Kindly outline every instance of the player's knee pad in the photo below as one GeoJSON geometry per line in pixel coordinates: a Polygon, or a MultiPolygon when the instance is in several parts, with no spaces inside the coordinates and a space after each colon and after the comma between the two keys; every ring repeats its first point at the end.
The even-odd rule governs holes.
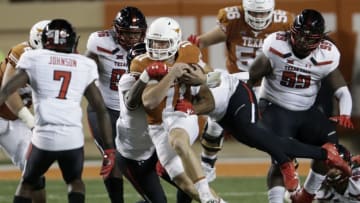
{"type": "Polygon", "coordinates": [[[211,135],[208,130],[209,127],[207,122],[206,126],[205,124],[205,129],[203,134],[200,140],[200,142],[203,148],[210,152],[217,152],[221,150],[223,145],[224,135],[224,131],[221,129],[220,133],[217,134],[217,136],[211,135]]]}

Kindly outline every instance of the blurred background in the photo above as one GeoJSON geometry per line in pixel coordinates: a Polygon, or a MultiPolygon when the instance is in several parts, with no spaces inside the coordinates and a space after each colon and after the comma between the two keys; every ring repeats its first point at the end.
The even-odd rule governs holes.
{"type": "MultiPolygon", "coordinates": [[[[148,25],[155,18],[162,16],[169,16],[175,18],[181,24],[184,40],[192,33],[199,34],[211,30],[216,24],[216,16],[219,8],[241,4],[241,0],[117,0],[4,0],[0,0],[0,58],[5,57],[9,49],[13,46],[28,39],[29,30],[34,23],[40,20],[59,18],[64,18],[70,21],[80,36],[80,40],[78,48],[81,54],[85,51],[88,36],[95,31],[110,28],[116,14],[123,6],[135,6],[141,9],[147,17],[148,25]]],[[[297,14],[304,8],[318,9],[325,17],[327,28],[341,52],[340,68],[349,86],[353,96],[353,118],[356,129],[352,130],[338,129],[343,143],[355,153],[360,153],[360,52],[360,5],[359,0],[276,0],[276,8],[290,11],[297,14]]],[[[229,137],[221,155],[227,157],[262,157],[264,154],[252,149],[238,145],[229,137]]],[[[225,68],[225,53],[224,44],[219,44],[203,51],[205,60],[214,68],[225,68]]],[[[86,136],[86,154],[88,159],[95,159],[100,156],[89,133],[87,122],[84,119],[84,129],[86,136]]],[[[1,153],[0,162],[11,162],[1,153]]],[[[337,115],[337,104],[335,100],[333,111],[337,115]]]]}

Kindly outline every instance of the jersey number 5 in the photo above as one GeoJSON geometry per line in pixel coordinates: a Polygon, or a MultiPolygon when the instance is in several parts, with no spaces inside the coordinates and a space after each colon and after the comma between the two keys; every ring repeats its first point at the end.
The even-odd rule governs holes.
{"type": "Polygon", "coordinates": [[[110,87],[108,87],[112,90],[117,91],[118,89],[118,83],[121,77],[126,71],[127,70],[121,69],[112,69],[112,71],[110,81],[110,87]]]}
{"type": "Polygon", "coordinates": [[[62,99],[66,99],[66,96],[68,89],[71,78],[71,72],[65,71],[59,71],[55,70],[54,73],[54,80],[58,81],[62,80],[61,87],[58,96],[55,98],[62,99]]]}
{"type": "Polygon", "coordinates": [[[310,86],[311,76],[307,75],[296,74],[295,72],[288,71],[284,71],[282,74],[282,78],[280,82],[281,85],[286,87],[293,88],[304,89],[309,87],[310,86]]]}

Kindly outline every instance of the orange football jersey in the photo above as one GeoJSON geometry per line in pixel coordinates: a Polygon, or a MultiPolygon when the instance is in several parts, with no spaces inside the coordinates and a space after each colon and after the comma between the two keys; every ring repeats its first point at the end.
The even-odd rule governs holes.
{"type": "Polygon", "coordinates": [[[226,44],[227,55],[226,64],[227,69],[230,73],[234,73],[242,71],[248,71],[250,65],[258,54],[261,53],[261,48],[263,44],[263,40],[267,37],[267,35],[273,32],[283,30],[288,30],[293,22],[294,18],[293,14],[283,10],[274,10],[272,22],[266,29],[259,31],[254,30],[245,22],[244,11],[242,6],[233,6],[220,9],[217,17],[218,23],[220,27],[225,33],[227,37],[226,44]]]}
{"type": "MultiPolygon", "coordinates": [[[[187,99],[191,102],[191,97],[190,86],[176,82],[175,82],[173,87],[168,92],[168,97],[164,98],[157,108],[151,110],[145,108],[147,115],[147,119],[149,124],[158,124],[162,123],[162,113],[165,108],[167,104],[172,104],[173,109],[176,103],[179,98],[183,98],[187,99]]],[[[189,42],[184,41],[180,43],[178,51],[176,55],[175,63],[180,63],[178,62],[187,63],[198,64],[199,62],[202,63],[201,58],[201,53],[198,47],[195,46],[189,42]]],[[[145,70],[147,66],[151,65],[155,61],[149,58],[148,54],[143,54],[133,59],[130,68],[130,72],[136,72],[141,73],[145,70]]],[[[170,69],[173,64],[167,64],[170,69]]]]}

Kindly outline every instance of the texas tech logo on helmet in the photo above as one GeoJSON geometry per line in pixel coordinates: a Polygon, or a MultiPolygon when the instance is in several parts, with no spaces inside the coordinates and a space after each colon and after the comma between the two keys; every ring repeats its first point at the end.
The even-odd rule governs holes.
{"type": "Polygon", "coordinates": [[[67,21],[63,19],[54,19],[46,26],[42,34],[42,38],[43,48],[48,49],[60,52],[71,53],[75,52],[77,43],[76,33],[73,28],[71,24],[67,21]]]}

